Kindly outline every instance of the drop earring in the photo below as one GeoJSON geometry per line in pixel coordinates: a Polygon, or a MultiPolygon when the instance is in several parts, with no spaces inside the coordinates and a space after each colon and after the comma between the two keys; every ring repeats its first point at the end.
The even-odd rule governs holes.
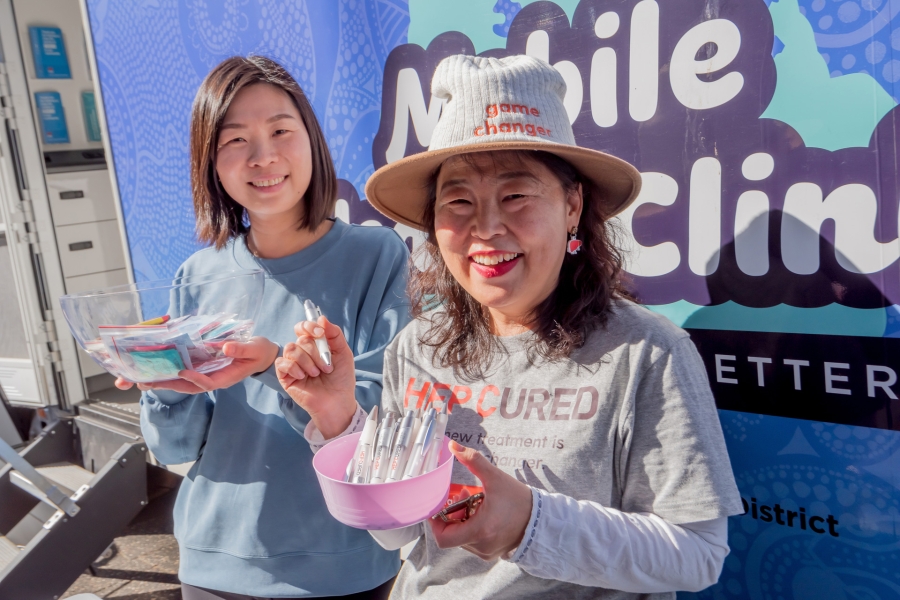
{"type": "Polygon", "coordinates": [[[574,226],[569,233],[569,238],[567,244],[567,252],[572,255],[577,254],[580,250],[582,246],[582,241],[577,238],[577,226],[574,226]]]}

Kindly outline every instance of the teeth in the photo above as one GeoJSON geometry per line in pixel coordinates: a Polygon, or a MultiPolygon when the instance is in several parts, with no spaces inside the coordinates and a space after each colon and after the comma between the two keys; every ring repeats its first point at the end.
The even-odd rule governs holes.
{"type": "Polygon", "coordinates": [[[498,263],[509,261],[519,256],[519,253],[504,253],[506,254],[488,255],[476,255],[472,256],[472,260],[477,263],[482,265],[489,266],[500,264],[498,263]]]}
{"type": "Polygon", "coordinates": [[[268,187],[276,185],[282,182],[286,178],[283,176],[278,178],[260,181],[252,182],[253,187],[268,187]]]}

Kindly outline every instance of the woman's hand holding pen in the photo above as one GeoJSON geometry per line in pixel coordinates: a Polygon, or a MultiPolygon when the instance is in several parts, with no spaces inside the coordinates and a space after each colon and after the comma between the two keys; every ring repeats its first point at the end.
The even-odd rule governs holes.
{"type": "Polygon", "coordinates": [[[484,499],[473,516],[462,522],[446,522],[436,519],[429,520],[436,543],[441,548],[461,547],[484,560],[494,560],[516,549],[521,542],[530,518],[532,507],[532,493],[529,487],[497,468],[484,456],[475,450],[451,441],[450,449],[460,463],[481,480],[484,490],[484,499]]]}
{"type": "MultiPolygon", "coordinates": [[[[157,389],[165,389],[188,394],[196,394],[232,386],[249,376],[266,370],[272,365],[278,355],[278,346],[264,337],[256,336],[245,343],[237,342],[226,342],[222,349],[224,354],[233,359],[229,365],[207,375],[191,370],[179,371],[179,379],[154,383],[139,383],[138,388],[143,391],[157,389]]],[[[122,378],[117,378],[115,386],[123,390],[129,389],[135,384],[122,378]]]]}
{"type": "Polygon", "coordinates": [[[354,357],[341,329],[322,316],[316,321],[302,321],[295,325],[296,342],[285,345],[283,356],[275,360],[276,373],[281,384],[285,390],[298,405],[309,413],[315,425],[326,439],[334,438],[348,427],[357,409],[355,394],[356,383],[354,357]],[[326,364],[316,346],[316,340],[325,338],[331,353],[331,367],[326,364]]]}

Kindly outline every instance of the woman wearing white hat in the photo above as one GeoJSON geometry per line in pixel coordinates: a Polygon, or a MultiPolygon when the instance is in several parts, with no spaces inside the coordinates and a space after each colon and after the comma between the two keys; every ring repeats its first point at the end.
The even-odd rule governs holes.
{"type": "Polygon", "coordinates": [[[640,173],[618,158],[576,146],[563,102],[564,80],[548,64],[525,55],[501,59],[453,56],[441,62],[433,78],[432,93],[446,101],[428,151],[387,165],[375,173],[365,189],[370,203],[389,217],[426,232],[427,269],[412,275],[410,290],[416,318],[385,350],[383,408],[396,411],[430,402],[451,407],[447,430],[456,459],[452,490],[463,496],[482,485],[485,498],[463,523],[433,519],[410,528],[372,534],[385,547],[396,548],[421,537],[401,570],[392,598],[630,598],[645,594],[674,597],[674,590],[700,590],[716,582],[727,554],[727,517],[742,511],[703,363],[685,331],[631,301],[620,283],[621,255],[614,245],[609,219],[631,203],[640,189],[640,173]]]}

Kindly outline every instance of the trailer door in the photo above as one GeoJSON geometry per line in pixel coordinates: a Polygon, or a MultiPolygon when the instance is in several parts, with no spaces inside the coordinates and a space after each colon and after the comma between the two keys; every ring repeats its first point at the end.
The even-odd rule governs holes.
{"type": "Polygon", "coordinates": [[[58,406],[65,409],[85,395],[75,348],[70,339],[64,339],[62,348],[55,332],[61,315],[56,300],[63,293],[55,237],[45,229],[48,223],[46,191],[40,153],[24,76],[18,37],[11,2],[2,0],[0,4],[0,390],[10,403],[27,406],[58,406]],[[62,368],[70,362],[75,370],[62,368]]]}

